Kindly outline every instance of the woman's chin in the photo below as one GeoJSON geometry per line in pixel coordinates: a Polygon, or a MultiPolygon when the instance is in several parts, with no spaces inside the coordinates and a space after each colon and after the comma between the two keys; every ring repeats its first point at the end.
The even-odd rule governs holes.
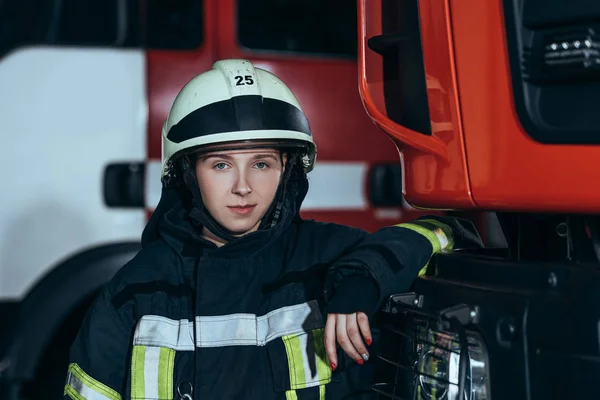
{"type": "Polygon", "coordinates": [[[228,230],[232,232],[234,236],[242,236],[251,232],[256,231],[257,227],[258,227],[256,223],[252,224],[232,224],[229,226],[225,226],[228,230]]]}

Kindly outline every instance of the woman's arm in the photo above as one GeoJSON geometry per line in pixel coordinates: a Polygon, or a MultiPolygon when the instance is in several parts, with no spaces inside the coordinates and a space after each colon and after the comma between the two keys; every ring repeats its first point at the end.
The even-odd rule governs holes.
{"type": "Polygon", "coordinates": [[[407,291],[412,285],[416,277],[425,270],[432,255],[439,252],[450,252],[456,248],[483,247],[483,243],[471,221],[452,217],[440,217],[428,216],[410,222],[382,229],[365,237],[356,244],[351,251],[337,260],[328,271],[325,289],[328,315],[325,332],[325,339],[328,355],[334,369],[337,362],[335,349],[337,341],[349,356],[360,364],[369,357],[364,341],[370,344],[371,338],[368,316],[373,314],[390,295],[407,291]]]}
{"type": "Polygon", "coordinates": [[[79,332],[71,348],[70,360],[64,392],[64,399],[80,400],[85,399],[98,399],[121,400],[126,383],[128,354],[131,337],[131,333],[124,323],[119,314],[114,308],[107,290],[103,290],[87,313],[79,332]]]}

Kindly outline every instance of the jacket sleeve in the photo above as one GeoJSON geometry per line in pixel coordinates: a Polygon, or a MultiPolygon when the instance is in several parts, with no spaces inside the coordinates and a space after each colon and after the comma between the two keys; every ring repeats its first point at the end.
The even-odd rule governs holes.
{"type": "Polygon", "coordinates": [[[64,399],[80,400],[88,399],[119,400],[126,397],[123,394],[126,383],[129,346],[132,334],[113,305],[108,290],[106,289],[100,293],[87,313],[79,332],[71,348],[69,364],[64,392],[64,399]]]}
{"type": "Polygon", "coordinates": [[[400,293],[409,290],[417,276],[425,273],[426,268],[432,255],[439,252],[449,252],[458,248],[482,248],[483,244],[480,237],[471,221],[454,217],[427,216],[409,222],[390,227],[383,228],[376,232],[368,235],[363,239],[347,254],[338,259],[328,271],[325,288],[325,297],[328,304],[327,313],[351,313],[362,311],[370,314],[378,309],[385,299],[395,293],[400,293]]]}

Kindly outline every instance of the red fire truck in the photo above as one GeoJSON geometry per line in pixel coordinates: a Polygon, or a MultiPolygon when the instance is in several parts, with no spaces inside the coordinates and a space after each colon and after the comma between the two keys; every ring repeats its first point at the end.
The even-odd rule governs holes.
{"type": "Polygon", "coordinates": [[[402,152],[406,197],[415,206],[495,211],[506,240],[506,247],[469,251],[455,248],[452,254],[438,254],[431,263],[431,272],[417,280],[412,292],[392,296],[383,311],[384,329],[375,391],[381,399],[567,399],[600,398],[597,380],[600,372],[600,194],[596,162],[600,159],[600,115],[596,101],[600,96],[600,1],[504,0],[453,0],[445,1],[359,0],[359,75],[361,96],[370,118],[390,136],[402,152]]]}
{"type": "Polygon", "coordinates": [[[160,0],[156,1],[6,0],[0,2],[0,127],[1,169],[5,172],[0,211],[0,377],[24,398],[52,399],[53,394],[62,393],[68,348],[85,310],[99,288],[138,250],[139,236],[160,194],[160,129],[176,93],[194,75],[209,68],[217,59],[243,57],[276,74],[295,91],[310,121],[318,147],[318,163],[311,175],[311,187],[302,211],[305,217],[348,224],[372,230],[420,215],[403,201],[398,150],[365,114],[357,89],[356,36],[356,9],[342,1],[208,0],[160,0]]]}

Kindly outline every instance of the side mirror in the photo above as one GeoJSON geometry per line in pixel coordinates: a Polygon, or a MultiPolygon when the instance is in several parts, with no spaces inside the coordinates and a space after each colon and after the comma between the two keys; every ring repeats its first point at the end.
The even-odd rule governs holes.
{"type": "Polygon", "coordinates": [[[384,164],[374,165],[370,170],[368,176],[368,196],[372,205],[376,207],[399,207],[404,205],[404,199],[402,185],[402,165],[397,162],[392,164],[384,164]]]}
{"type": "Polygon", "coordinates": [[[132,162],[128,163],[119,163],[109,164],[105,170],[103,180],[103,194],[105,204],[109,207],[134,208],[143,208],[145,205],[145,183],[146,167],[144,162],[132,162]]]}

